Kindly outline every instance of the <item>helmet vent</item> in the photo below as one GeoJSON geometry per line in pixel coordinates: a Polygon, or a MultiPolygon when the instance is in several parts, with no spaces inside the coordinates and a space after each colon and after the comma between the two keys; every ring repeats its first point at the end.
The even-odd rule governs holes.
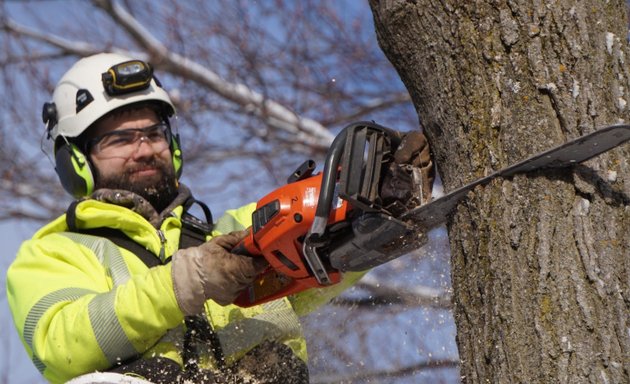
{"type": "Polygon", "coordinates": [[[76,100],[75,98],[76,106],[76,113],[80,112],[85,107],[94,100],[94,99],[90,92],[86,89],[79,89],[76,94],[76,100]]]}

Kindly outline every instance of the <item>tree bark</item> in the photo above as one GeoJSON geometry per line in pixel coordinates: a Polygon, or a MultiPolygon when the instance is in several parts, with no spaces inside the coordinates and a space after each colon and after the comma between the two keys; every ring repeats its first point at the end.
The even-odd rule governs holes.
{"type": "MultiPolygon", "coordinates": [[[[569,169],[537,172],[499,180],[475,190],[461,203],[447,225],[451,247],[454,308],[463,381],[474,383],[630,383],[630,144],[569,169]]],[[[543,150],[606,125],[629,121],[630,79],[625,1],[577,0],[549,1],[527,0],[468,1],[450,0],[370,0],[380,45],[400,75],[410,93],[434,152],[435,159],[447,191],[543,150]]]]}

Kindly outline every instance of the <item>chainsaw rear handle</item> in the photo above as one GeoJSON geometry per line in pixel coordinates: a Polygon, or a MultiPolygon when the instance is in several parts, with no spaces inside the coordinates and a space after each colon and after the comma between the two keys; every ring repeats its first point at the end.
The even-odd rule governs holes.
{"type": "MultiPolygon", "coordinates": [[[[235,299],[234,304],[243,307],[249,307],[291,295],[300,292],[317,285],[317,283],[314,277],[300,278],[295,278],[277,271],[272,265],[277,265],[278,261],[273,258],[262,253],[255,241],[252,227],[249,227],[247,236],[235,247],[231,251],[232,253],[250,257],[264,257],[271,264],[264,271],[260,273],[248,287],[235,299]]],[[[340,280],[340,275],[337,274],[335,283],[340,280]]],[[[284,259],[285,264],[292,261],[284,259]]],[[[276,258],[282,254],[277,254],[274,257],[276,258]]]]}
{"type": "Polygon", "coordinates": [[[230,252],[234,254],[251,257],[262,256],[258,251],[256,247],[253,239],[251,227],[247,229],[247,234],[245,238],[233,248],[230,252]]]}

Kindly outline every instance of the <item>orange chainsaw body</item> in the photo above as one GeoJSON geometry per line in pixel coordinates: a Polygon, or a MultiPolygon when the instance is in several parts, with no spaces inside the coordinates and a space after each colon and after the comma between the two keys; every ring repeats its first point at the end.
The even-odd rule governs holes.
{"type": "Polygon", "coordinates": [[[394,217],[389,210],[381,206],[380,185],[382,172],[392,161],[392,150],[401,140],[397,132],[370,122],[359,122],[348,126],[335,138],[328,151],[323,172],[314,174],[315,162],[308,160],[288,178],[288,183],[259,200],[252,216],[252,226],[247,237],[231,252],[254,257],[264,257],[270,265],[235,301],[238,306],[247,307],[294,294],[308,289],[324,287],[336,284],[341,280],[343,271],[364,271],[398,256],[409,248],[395,244],[412,232],[409,226],[394,217]]]}
{"type": "MultiPolygon", "coordinates": [[[[253,215],[253,224],[247,237],[242,244],[245,248],[247,254],[254,256],[264,256],[270,265],[236,300],[235,304],[246,307],[290,295],[307,289],[321,286],[308,268],[308,264],[303,258],[303,239],[311,226],[315,216],[322,176],[320,172],[305,179],[284,185],[258,201],[256,210],[253,215]]],[[[348,201],[337,198],[329,217],[329,224],[345,221],[349,206],[348,201]]],[[[341,276],[340,271],[330,270],[329,274],[332,284],[339,283],[341,276]]]]}

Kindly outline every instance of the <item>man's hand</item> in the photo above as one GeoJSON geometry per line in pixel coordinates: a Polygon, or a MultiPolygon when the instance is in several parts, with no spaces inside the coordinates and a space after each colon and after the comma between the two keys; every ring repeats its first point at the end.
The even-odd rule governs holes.
{"type": "Polygon", "coordinates": [[[384,206],[403,206],[407,209],[413,208],[418,205],[427,203],[430,199],[435,175],[429,146],[425,136],[419,130],[405,133],[394,154],[394,161],[385,172],[381,189],[381,196],[384,201],[384,206]]]}
{"type": "Polygon", "coordinates": [[[172,277],[175,294],[179,305],[185,315],[194,315],[202,311],[204,301],[211,299],[223,306],[232,303],[243,289],[247,287],[259,273],[263,271],[268,265],[264,258],[237,255],[229,252],[247,235],[247,231],[240,231],[218,236],[199,246],[180,250],[173,255],[172,268],[172,277]]]}
{"type": "Polygon", "coordinates": [[[420,168],[425,168],[432,165],[430,150],[427,140],[423,133],[419,131],[413,131],[405,134],[394,154],[394,159],[397,164],[408,164],[420,168]]]}

